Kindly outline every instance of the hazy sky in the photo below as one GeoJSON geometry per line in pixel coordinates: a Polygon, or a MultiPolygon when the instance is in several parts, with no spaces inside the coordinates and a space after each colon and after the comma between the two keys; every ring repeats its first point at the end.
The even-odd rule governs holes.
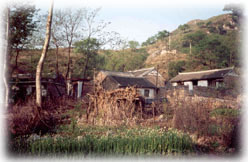
{"type": "MultiPolygon", "coordinates": [[[[111,22],[107,29],[109,31],[115,31],[121,34],[121,36],[130,40],[135,40],[140,42],[144,42],[147,38],[155,34],[159,31],[164,30],[172,31],[176,29],[180,24],[184,24],[191,20],[196,19],[207,19],[213,16],[228,13],[223,11],[224,5],[232,2],[232,1],[216,0],[217,1],[209,0],[197,0],[199,1],[191,0],[184,1],[176,0],[123,0],[119,1],[107,0],[54,0],[54,8],[65,8],[70,7],[74,8],[87,7],[94,8],[101,7],[98,18],[107,22],[111,22]]],[[[35,3],[37,7],[47,11],[50,3],[49,0],[36,0],[35,3]]],[[[233,2],[237,3],[237,0],[233,2]]]]}

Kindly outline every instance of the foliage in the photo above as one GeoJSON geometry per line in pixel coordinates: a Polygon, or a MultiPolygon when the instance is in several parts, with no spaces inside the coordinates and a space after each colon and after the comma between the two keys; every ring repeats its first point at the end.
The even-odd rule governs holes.
{"type": "Polygon", "coordinates": [[[104,56],[98,54],[97,52],[99,49],[101,45],[99,41],[95,38],[90,38],[92,39],[86,39],[79,41],[75,42],[74,45],[75,48],[74,49],[75,52],[81,55],[80,57],[81,58],[76,60],[75,65],[79,65],[77,66],[75,66],[73,75],[79,76],[85,73],[83,72],[86,71],[86,77],[92,77],[93,75],[93,69],[96,68],[96,70],[101,69],[102,69],[105,62],[105,60],[104,56]],[[87,69],[81,67],[86,67],[86,63],[87,65],[87,69]]]}
{"type": "Polygon", "coordinates": [[[142,46],[145,46],[153,44],[159,40],[163,40],[168,37],[170,33],[166,30],[162,30],[164,31],[159,31],[158,33],[153,36],[149,37],[146,41],[142,43],[142,46]]]}
{"type": "Polygon", "coordinates": [[[236,33],[234,32],[229,32],[226,34],[222,35],[213,33],[211,34],[207,34],[202,31],[196,31],[196,32],[188,34],[183,37],[183,42],[182,46],[185,47],[189,47],[189,42],[191,42],[192,48],[192,53],[193,54],[189,55],[188,64],[190,64],[191,65],[191,70],[196,67],[199,66],[205,67],[207,69],[221,68],[231,66],[239,66],[239,57],[238,57],[240,52],[237,43],[236,33]],[[192,67],[193,64],[194,67],[192,67]]]}
{"type": "MultiPolygon", "coordinates": [[[[198,42],[202,40],[206,37],[207,37],[206,33],[203,33],[205,32],[198,30],[200,31],[197,31],[193,33],[188,34],[183,37],[183,40],[185,40],[185,42],[191,42],[192,46],[193,46],[198,43],[200,43],[198,42]]],[[[189,44],[188,45],[189,47],[189,44]]]]}
{"type": "Polygon", "coordinates": [[[101,45],[99,41],[95,38],[90,38],[88,39],[84,39],[80,41],[78,41],[74,43],[74,48],[75,46],[74,51],[77,53],[81,53],[83,55],[92,55],[96,53],[99,49],[101,45]]]}
{"type": "Polygon", "coordinates": [[[20,5],[15,5],[10,8],[9,23],[9,37],[10,49],[9,58],[11,62],[12,56],[15,56],[15,66],[13,70],[12,68],[11,74],[13,72],[15,68],[18,68],[18,64],[19,54],[24,48],[28,48],[29,43],[30,44],[33,33],[35,30],[37,23],[38,22],[34,20],[34,18],[38,10],[35,9],[35,6],[31,5],[24,4],[20,5]],[[13,51],[15,51],[15,55],[14,55],[13,51]]]}
{"type": "Polygon", "coordinates": [[[11,32],[10,39],[10,43],[12,48],[21,50],[21,49],[26,47],[26,46],[29,42],[33,33],[35,30],[37,21],[34,21],[34,18],[37,12],[37,11],[35,8],[35,6],[29,5],[17,5],[10,9],[10,34],[11,32]]]}
{"type": "Polygon", "coordinates": [[[113,51],[104,51],[106,58],[105,70],[116,71],[126,71],[138,69],[144,67],[144,63],[148,55],[144,48],[143,50],[142,48],[134,51],[133,50],[129,50],[113,51]]]}
{"type": "Polygon", "coordinates": [[[139,46],[139,42],[135,41],[128,41],[128,44],[129,48],[133,49],[134,50],[138,48],[139,46]]]}
{"type": "Polygon", "coordinates": [[[210,112],[210,116],[217,116],[215,117],[220,116],[235,117],[239,116],[240,114],[240,110],[233,109],[229,108],[217,108],[210,112]]]}
{"type": "Polygon", "coordinates": [[[172,61],[174,62],[170,62],[168,66],[168,72],[169,78],[172,78],[176,76],[177,75],[179,74],[177,73],[184,71],[185,69],[184,67],[186,63],[185,61],[172,61]]]}
{"type": "Polygon", "coordinates": [[[183,24],[185,25],[179,25],[178,29],[182,30],[185,34],[186,33],[190,31],[190,26],[187,24],[183,24]]]}
{"type": "Polygon", "coordinates": [[[230,53],[228,47],[223,43],[222,38],[218,35],[213,34],[203,38],[200,40],[198,42],[194,47],[190,56],[191,58],[199,64],[206,66],[211,69],[218,68],[228,67],[230,64],[229,60],[230,56],[230,53]]]}

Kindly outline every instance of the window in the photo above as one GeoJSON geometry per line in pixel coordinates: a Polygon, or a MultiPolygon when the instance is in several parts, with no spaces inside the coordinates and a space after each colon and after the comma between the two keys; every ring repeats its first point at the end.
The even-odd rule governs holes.
{"type": "Polygon", "coordinates": [[[147,90],[144,90],[144,95],[145,97],[149,97],[149,90],[145,89],[147,90]]]}
{"type": "Polygon", "coordinates": [[[193,86],[197,86],[197,80],[193,80],[192,83],[193,81],[193,86]]]}

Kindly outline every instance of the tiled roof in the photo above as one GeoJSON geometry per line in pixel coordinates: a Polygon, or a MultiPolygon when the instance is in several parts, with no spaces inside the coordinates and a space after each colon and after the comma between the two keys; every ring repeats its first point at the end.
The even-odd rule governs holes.
{"type": "Polygon", "coordinates": [[[228,73],[232,71],[233,71],[233,67],[229,68],[221,69],[208,70],[206,71],[190,72],[180,73],[175,77],[170,80],[170,82],[176,82],[185,81],[196,80],[200,80],[215,79],[222,78],[228,73]]]}
{"type": "Polygon", "coordinates": [[[113,76],[108,76],[110,77],[115,80],[115,81],[119,83],[119,87],[122,87],[135,86],[139,88],[156,88],[156,86],[154,85],[146,79],[141,77],[129,77],[113,76]]]}

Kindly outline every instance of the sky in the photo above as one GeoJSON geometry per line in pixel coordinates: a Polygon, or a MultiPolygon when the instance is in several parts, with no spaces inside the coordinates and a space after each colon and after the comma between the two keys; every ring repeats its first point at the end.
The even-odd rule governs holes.
{"type": "MultiPolygon", "coordinates": [[[[206,1],[204,0],[194,1],[186,0],[188,1],[170,0],[126,0],[122,1],[104,0],[54,0],[54,7],[55,9],[72,7],[70,8],[78,8],[82,7],[95,8],[101,7],[98,18],[107,22],[112,22],[105,30],[118,32],[122,37],[128,40],[133,40],[137,41],[141,43],[147,40],[147,38],[154,35],[159,31],[166,30],[170,32],[174,30],[180,25],[184,24],[191,20],[198,19],[204,20],[217,15],[228,13],[229,12],[223,11],[224,5],[233,2],[231,1],[220,0],[216,1],[210,0],[206,1]]],[[[41,9],[43,11],[47,11],[50,4],[49,0],[35,0],[36,7],[41,9]]],[[[240,2],[236,0],[235,3],[240,2]]]]}

